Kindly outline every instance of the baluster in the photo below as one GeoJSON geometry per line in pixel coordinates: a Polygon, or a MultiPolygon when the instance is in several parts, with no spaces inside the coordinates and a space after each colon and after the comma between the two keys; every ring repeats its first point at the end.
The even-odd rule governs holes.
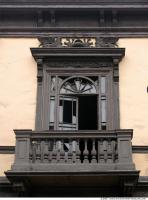
{"type": "Polygon", "coordinates": [[[115,156],[115,161],[117,164],[118,160],[118,149],[116,147],[115,156]]]}
{"type": "Polygon", "coordinates": [[[32,164],[33,160],[33,142],[31,140],[29,151],[29,160],[32,164]]]}
{"type": "Polygon", "coordinates": [[[65,151],[65,163],[69,162],[68,161],[68,152],[65,151]]]}
{"type": "Polygon", "coordinates": [[[41,163],[44,162],[44,153],[45,141],[43,140],[41,140],[40,145],[41,149],[40,147],[41,153],[41,163]]]}
{"type": "Polygon", "coordinates": [[[112,158],[114,163],[116,159],[116,154],[115,145],[115,141],[113,139],[111,142],[112,154],[112,158]]]}
{"type": "Polygon", "coordinates": [[[92,144],[91,158],[91,163],[97,163],[97,161],[96,157],[97,153],[95,147],[95,139],[93,139],[92,144]]]}
{"type": "Polygon", "coordinates": [[[98,158],[98,164],[100,161],[100,141],[98,139],[97,142],[98,155],[97,160],[98,158]]]}
{"type": "Polygon", "coordinates": [[[104,140],[103,143],[103,149],[104,157],[104,161],[107,162],[107,157],[108,159],[107,155],[108,141],[104,140]]]}
{"type": "Polygon", "coordinates": [[[57,159],[57,153],[56,144],[56,140],[54,138],[53,142],[53,146],[52,157],[52,163],[56,163],[57,161],[56,157],[57,159]]]}
{"type": "Polygon", "coordinates": [[[41,143],[39,139],[36,144],[36,162],[39,163],[41,162],[41,143]]]}
{"type": "Polygon", "coordinates": [[[104,154],[103,143],[103,139],[101,139],[99,145],[99,157],[100,163],[104,163],[105,162],[104,158],[104,154]]]}
{"type": "Polygon", "coordinates": [[[44,163],[48,163],[48,154],[49,156],[48,147],[48,140],[44,141],[44,148],[43,161],[44,163]]]}
{"type": "Polygon", "coordinates": [[[72,142],[70,138],[69,142],[69,146],[68,157],[68,163],[72,163],[72,142]]]}
{"type": "Polygon", "coordinates": [[[72,162],[75,163],[76,163],[76,141],[74,139],[72,142],[72,162]]]}
{"type": "Polygon", "coordinates": [[[118,160],[118,151],[117,144],[118,146],[117,141],[115,141],[115,145],[114,150],[115,148],[115,161],[117,164],[118,160]]]}
{"type": "Polygon", "coordinates": [[[60,162],[60,158],[61,146],[61,141],[59,139],[57,142],[57,162],[59,163],[60,162]]]}
{"type": "Polygon", "coordinates": [[[48,155],[48,160],[50,164],[52,161],[52,154],[54,146],[54,141],[50,140],[48,144],[48,150],[49,154],[48,155]]]}
{"type": "Polygon", "coordinates": [[[36,147],[37,149],[36,145],[37,147],[37,142],[36,141],[32,141],[32,162],[35,163],[36,161],[36,147]]]}
{"type": "Polygon", "coordinates": [[[64,144],[64,140],[61,140],[61,145],[60,158],[60,163],[64,163],[65,161],[65,157],[64,144]]]}
{"type": "Polygon", "coordinates": [[[112,157],[113,153],[112,152],[111,139],[108,139],[108,143],[107,156],[107,161],[108,163],[112,163],[113,161],[112,157]]]}
{"type": "Polygon", "coordinates": [[[84,159],[83,163],[89,163],[88,157],[89,153],[87,147],[87,139],[85,139],[84,142],[84,149],[83,156],[84,154],[84,159]]]}
{"type": "Polygon", "coordinates": [[[80,141],[78,140],[76,140],[76,163],[81,163],[80,154],[81,156],[80,145],[80,141]]]}

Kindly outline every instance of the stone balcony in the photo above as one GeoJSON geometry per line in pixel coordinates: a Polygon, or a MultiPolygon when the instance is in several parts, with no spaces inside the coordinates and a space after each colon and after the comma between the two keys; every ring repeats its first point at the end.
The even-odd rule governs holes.
{"type": "Polygon", "coordinates": [[[139,172],[135,170],[134,164],[132,160],[132,147],[131,143],[132,135],[132,130],[119,130],[97,131],[43,131],[21,130],[15,130],[16,138],[15,160],[11,170],[7,171],[6,174],[8,178],[13,184],[15,188],[20,187],[23,191],[23,188],[36,187],[34,188],[45,187],[69,187],[73,186],[86,187],[92,186],[97,187],[119,187],[124,193],[131,194],[138,179],[139,172]]]}

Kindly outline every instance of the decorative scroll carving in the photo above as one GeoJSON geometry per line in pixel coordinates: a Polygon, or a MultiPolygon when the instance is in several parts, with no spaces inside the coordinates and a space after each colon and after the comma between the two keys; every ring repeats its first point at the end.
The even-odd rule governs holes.
{"type": "Polygon", "coordinates": [[[37,39],[41,42],[40,43],[39,47],[54,47],[58,46],[58,43],[57,38],[51,37],[40,37],[37,39]]]}
{"type": "Polygon", "coordinates": [[[99,38],[91,37],[60,37],[53,37],[43,36],[45,37],[40,37],[38,38],[41,44],[40,43],[39,47],[67,47],[82,48],[86,47],[93,48],[97,47],[98,48],[113,48],[118,47],[117,43],[118,39],[117,37],[97,37],[99,38]]]}
{"type": "Polygon", "coordinates": [[[61,38],[61,45],[64,47],[96,47],[96,38],[81,38],[77,37],[75,38],[61,38]]]}
{"type": "Polygon", "coordinates": [[[104,48],[102,47],[107,48],[113,48],[118,47],[117,43],[118,39],[117,37],[103,37],[105,38],[101,37],[99,38],[97,38],[97,47],[104,48]]]}

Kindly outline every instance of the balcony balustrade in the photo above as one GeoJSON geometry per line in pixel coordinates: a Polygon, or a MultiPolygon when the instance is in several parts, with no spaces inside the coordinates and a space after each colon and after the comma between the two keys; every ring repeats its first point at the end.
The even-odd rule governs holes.
{"type": "Polygon", "coordinates": [[[56,134],[53,138],[44,138],[46,139],[39,138],[35,139],[31,139],[30,144],[30,148],[29,159],[30,163],[53,163],[57,164],[60,163],[75,164],[79,163],[83,164],[106,163],[117,163],[118,161],[117,140],[117,138],[113,137],[106,138],[104,137],[95,137],[91,139],[86,136],[83,137],[78,139],[75,135],[71,138],[66,139],[65,137],[60,137],[56,138],[56,134]]]}
{"type": "Polygon", "coordinates": [[[128,188],[130,179],[130,187],[133,187],[137,180],[139,172],[135,170],[134,164],[132,160],[132,147],[131,142],[132,134],[132,130],[117,130],[95,131],[43,131],[21,130],[15,130],[16,138],[15,160],[11,170],[7,171],[6,174],[9,180],[13,183],[22,182],[26,184],[26,175],[32,185],[38,186],[39,182],[42,182],[42,185],[55,186],[66,186],[73,185],[82,186],[87,185],[87,186],[95,184],[97,185],[101,184],[101,186],[106,185],[124,185],[128,179],[128,188]],[[39,179],[34,178],[36,177],[40,177],[39,179]],[[41,177],[44,177],[42,180],[41,177]]]}
{"type": "Polygon", "coordinates": [[[15,162],[12,169],[16,170],[20,169],[27,170],[27,165],[29,171],[31,165],[36,171],[39,165],[43,169],[45,165],[48,170],[53,169],[50,167],[54,166],[54,171],[56,166],[63,164],[66,168],[66,165],[78,166],[85,165],[86,169],[90,165],[95,165],[96,169],[112,168],[113,169],[134,169],[134,165],[132,161],[131,139],[132,131],[130,130],[103,131],[55,131],[51,132],[47,131],[38,132],[29,130],[15,130],[16,136],[16,147],[15,162]]]}

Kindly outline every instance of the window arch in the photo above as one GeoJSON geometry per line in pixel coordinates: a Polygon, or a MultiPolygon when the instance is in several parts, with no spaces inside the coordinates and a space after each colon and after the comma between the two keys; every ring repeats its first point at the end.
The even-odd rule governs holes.
{"type": "Polygon", "coordinates": [[[108,89],[107,82],[107,78],[106,74],[88,74],[84,76],[77,74],[75,76],[68,74],[61,73],[60,75],[50,75],[50,89],[49,87],[50,92],[49,101],[50,105],[49,116],[49,129],[60,130],[94,130],[101,129],[105,130],[107,126],[107,87],[108,89]]]}
{"type": "Polygon", "coordinates": [[[97,94],[97,91],[95,83],[89,78],[87,77],[76,76],[78,77],[73,77],[67,78],[61,86],[60,89],[59,93],[62,94],[97,94]]]}

